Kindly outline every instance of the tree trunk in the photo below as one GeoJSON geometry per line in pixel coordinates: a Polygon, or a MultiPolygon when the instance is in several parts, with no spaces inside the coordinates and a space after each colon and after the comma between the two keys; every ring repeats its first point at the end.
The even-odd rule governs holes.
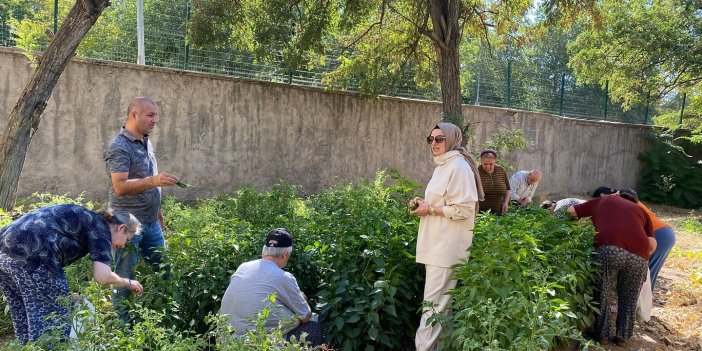
{"type": "Polygon", "coordinates": [[[6,210],[11,210],[14,206],[18,183],[25,159],[31,140],[39,125],[40,119],[49,98],[62,73],[74,55],[76,48],[105,8],[110,5],[110,0],[77,0],[64,22],[54,37],[49,46],[39,59],[39,64],[25,88],[10,115],[0,140],[0,207],[6,210]]]}
{"type": "Polygon", "coordinates": [[[432,30],[437,58],[439,78],[441,85],[443,112],[443,121],[454,123],[454,124],[463,128],[464,120],[462,113],[462,102],[459,65],[459,47],[461,36],[459,29],[460,0],[428,0],[432,25],[432,30]]]}

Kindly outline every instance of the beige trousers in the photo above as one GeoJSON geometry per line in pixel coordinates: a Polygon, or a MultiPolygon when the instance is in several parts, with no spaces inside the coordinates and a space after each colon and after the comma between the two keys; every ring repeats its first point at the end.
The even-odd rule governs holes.
{"type": "Polygon", "coordinates": [[[427,320],[435,313],[439,313],[448,308],[450,301],[450,296],[445,293],[456,286],[456,281],[452,279],[453,273],[452,269],[448,268],[430,265],[425,265],[426,269],[426,279],[424,291],[424,300],[434,304],[434,308],[425,308],[422,315],[419,327],[416,333],[415,341],[416,351],[430,351],[435,346],[441,331],[441,326],[438,322],[433,325],[427,325],[427,320]]]}

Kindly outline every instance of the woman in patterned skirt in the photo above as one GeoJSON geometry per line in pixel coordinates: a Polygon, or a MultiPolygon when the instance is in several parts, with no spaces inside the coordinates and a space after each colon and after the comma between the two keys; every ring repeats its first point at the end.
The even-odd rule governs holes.
{"type": "Polygon", "coordinates": [[[653,236],[652,223],[647,213],[636,204],[637,200],[636,195],[623,191],[618,194],[596,198],[579,205],[568,207],[568,213],[574,218],[591,217],[596,233],[594,243],[597,250],[596,261],[600,264],[601,272],[597,280],[594,299],[599,303],[600,311],[597,315],[594,327],[594,337],[602,344],[608,344],[612,338],[622,348],[633,333],[638,296],[647,274],[649,255],[655,250],[656,242],[653,236]],[[616,285],[618,310],[615,335],[610,335],[611,313],[608,307],[610,303],[615,281],[616,285]]]}
{"type": "Polygon", "coordinates": [[[59,298],[69,295],[69,287],[63,268],[89,254],[92,261],[93,278],[103,286],[127,287],[133,292],[139,294],[143,293],[143,286],[137,281],[120,277],[110,269],[111,248],[122,248],[140,229],[140,222],[129,213],[121,211],[115,212],[108,210],[97,213],[74,204],[65,204],[43,207],[28,213],[0,229],[0,285],[8,301],[16,337],[24,344],[39,338],[46,329],[57,329],[67,337],[70,329],[68,310],[62,305],[59,298]],[[49,317],[53,312],[57,318],[49,317]]]}

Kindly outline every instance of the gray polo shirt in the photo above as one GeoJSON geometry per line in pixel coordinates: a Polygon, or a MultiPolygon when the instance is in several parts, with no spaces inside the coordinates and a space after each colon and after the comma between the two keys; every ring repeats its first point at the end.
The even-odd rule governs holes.
{"type": "Polygon", "coordinates": [[[247,262],[240,265],[232,277],[229,285],[222,299],[220,313],[229,317],[229,322],[235,329],[235,335],[244,335],[246,331],[254,328],[252,321],[256,319],[258,313],[266,307],[270,312],[265,326],[266,330],[271,330],[279,327],[279,322],[284,321],[282,332],[287,333],[299,325],[299,321],[311,311],[293,275],[279,268],[274,262],[262,259],[247,262]],[[275,295],[275,304],[268,299],[270,294],[275,295]]]}
{"type": "MultiPolygon", "coordinates": [[[[144,135],[143,141],[136,139],[124,129],[109,142],[104,154],[109,179],[112,173],[128,172],[128,179],[139,179],[158,174],[158,170],[154,150],[148,135],[144,135]]],[[[157,216],[161,201],[161,188],[155,187],[138,194],[121,196],[117,195],[110,180],[109,205],[113,208],[128,211],[142,222],[148,223],[157,221],[157,216]]]]}

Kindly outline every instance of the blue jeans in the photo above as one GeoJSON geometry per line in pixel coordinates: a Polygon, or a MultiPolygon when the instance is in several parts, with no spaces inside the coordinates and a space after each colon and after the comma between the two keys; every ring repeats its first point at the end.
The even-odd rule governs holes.
{"type": "Polygon", "coordinates": [[[652,291],[655,287],[656,279],[660,271],[661,270],[668,255],[675,243],[675,235],[673,229],[670,227],[662,227],[654,232],[654,236],[657,242],[656,250],[652,253],[649,259],[649,267],[651,274],[651,285],[652,291]]]}
{"type": "MultiPolygon", "coordinates": [[[[151,265],[155,271],[160,271],[160,268],[164,253],[165,243],[162,230],[158,221],[142,223],[142,229],[138,235],[134,236],[130,243],[123,249],[112,249],[114,272],[121,277],[135,279],[135,269],[140,255],[147,264],[151,265]]],[[[132,292],[127,288],[119,288],[112,291],[112,301],[113,307],[123,321],[127,321],[129,308],[126,301],[132,292]]]]}

